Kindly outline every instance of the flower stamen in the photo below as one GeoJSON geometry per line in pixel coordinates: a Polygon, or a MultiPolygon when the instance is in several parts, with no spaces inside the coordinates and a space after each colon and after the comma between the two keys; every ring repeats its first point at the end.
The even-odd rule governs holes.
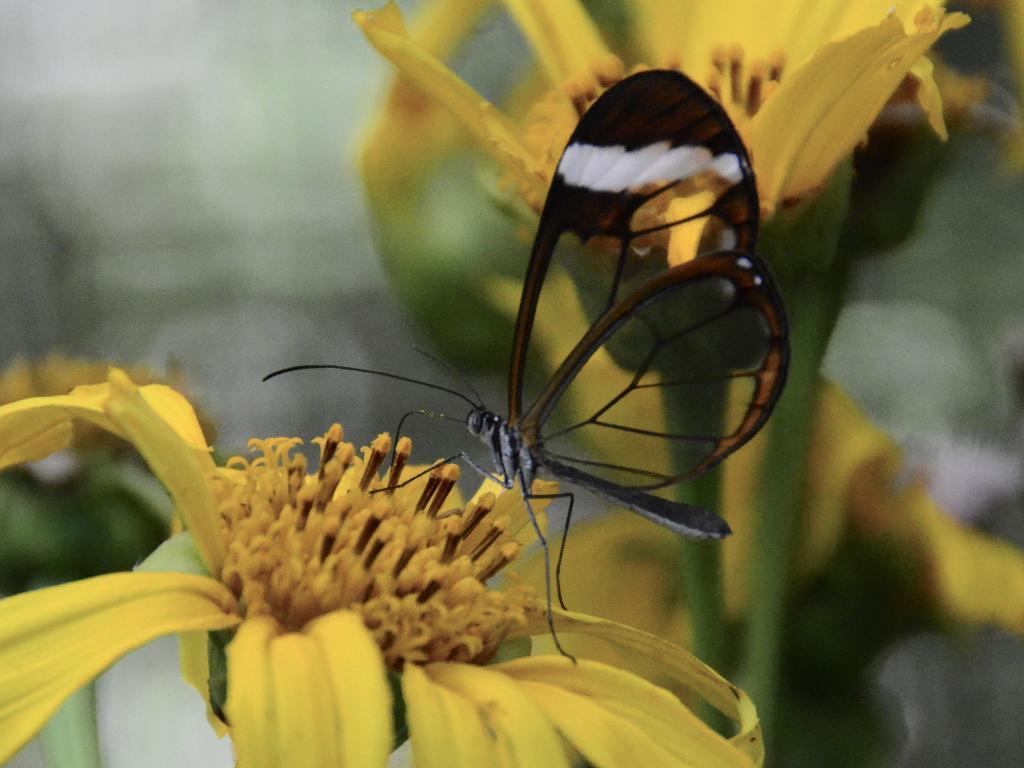
{"type": "Polygon", "coordinates": [[[429,502],[435,491],[440,483],[441,466],[436,466],[429,474],[427,482],[419,499],[416,504],[415,511],[418,513],[424,510],[429,502]]]}
{"type": "Polygon", "coordinates": [[[377,477],[377,473],[382,463],[384,458],[390,450],[391,444],[391,436],[385,433],[383,433],[377,436],[371,445],[369,458],[367,459],[363,475],[360,482],[360,489],[365,491],[369,486],[371,481],[377,477]]]}
{"type": "Polygon", "coordinates": [[[510,518],[489,519],[495,507],[495,495],[487,492],[474,502],[462,507],[455,488],[460,472],[456,465],[434,466],[427,475],[401,485],[398,480],[411,452],[411,441],[403,437],[395,446],[395,456],[385,478],[378,477],[392,439],[383,433],[362,451],[362,467],[352,444],[342,442],[342,430],[336,425],[320,439],[321,465],[307,474],[305,457],[291,454],[300,441],[281,438],[250,442],[250,448],[261,453],[250,460],[235,458],[230,462],[233,472],[218,479],[218,496],[227,552],[220,578],[237,597],[246,616],[271,616],[285,632],[298,630],[317,617],[335,610],[350,610],[360,615],[394,669],[407,662],[487,660],[512,628],[523,625],[535,599],[532,590],[520,585],[499,593],[483,585],[514,560],[522,547],[508,535],[510,518]]]}
{"type": "Polygon", "coordinates": [[[490,512],[493,508],[495,501],[495,496],[491,493],[486,493],[479,498],[473,511],[463,529],[461,536],[461,540],[466,540],[480,523],[490,512]]]}
{"type": "Polygon", "coordinates": [[[399,483],[402,471],[411,452],[412,446],[411,438],[403,437],[398,440],[396,445],[394,457],[389,472],[387,487],[387,495],[392,495],[399,483]]]}
{"type": "Polygon", "coordinates": [[[707,88],[723,105],[730,106],[747,118],[753,117],[760,109],[770,94],[776,89],[784,71],[784,55],[780,51],[764,60],[745,61],[745,53],[740,45],[718,46],[711,52],[711,68],[706,79],[707,88]]]}
{"type": "Polygon", "coordinates": [[[492,528],[483,538],[473,551],[470,557],[473,562],[477,561],[503,533],[503,530],[499,528],[497,524],[492,524],[492,528]]]}
{"type": "Polygon", "coordinates": [[[432,519],[436,517],[440,508],[445,501],[460,476],[460,471],[458,466],[453,464],[449,464],[442,467],[439,474],[439,480],[436,491],[434,493],[433,498],[427,511],[427,515],[432,519]]]}

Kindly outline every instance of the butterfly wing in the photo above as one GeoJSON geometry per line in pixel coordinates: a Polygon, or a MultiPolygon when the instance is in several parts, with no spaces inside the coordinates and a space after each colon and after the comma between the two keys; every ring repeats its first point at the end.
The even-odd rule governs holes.
{"type": "MultiPolygon", "coordinates": [[[[524,284],[517,319],[509,377],[509,422],[515,424],[522,412],[528,348],[544,282],[564,234],[573,233],[583,241],[599,241],[575,276],[578,283],[588,282],[587,296],[594,297],[589,308],[592,318],[597,319],[623,297],[664,268],[667,234],[692,230],[697,252],[722,248],[752,249],[758,226],[758,197],[747,153],[724,109],[695,83],[676,71],[647,71],[628,77],[605,92],[585,113],[571,137],[557,167],[540,220],[524,284]],[[594,264],[603,254],[606,264],[594,264]]],[[[563,266],[572,267],[570,260],[560,256],[563,266]]]]}
{"type": "Polygon", "coordinates": [[[665,270],[606,313],[587,333],[559,367],[519,425],[524,438],[550,458],[600,470],[605,479],[623,487],[653,490],[698,476],[738,448],[763,425],[783,388],[788,360],[788,331],[779,293],[767,266],[755,255],[739,251],[721,251],[665,270]],[[593,445],[612,440],[634,461],[618,465],[585,461],[570,450],[579,441],[593,445]],[[684,412],[687,433],[666,433],[666,399],[684,412]],[[672,470],[654,468],[650,459],[668,448],[678,457],[672,470]],[[615,346],[622,350],[616,359],[608,351],[615,346]]]}
{"type": "Polygon", "coordinates": [[[725,522],[710,512],[658,496],[658,490],[704,473],[753,436],[764,423],[782,390],[788,361],[787,327],[781,300],[770,270],[753,252],[758,228],[758,197],[746,149],[722,108],[697,85],[676,72],[651,71],[628,77],[601,96],[582,118],[560,159],[541,218],[520,303],[510,375],[510,423],[516,425],[538,464],[562,479],[588,488],[680,533],[697,538],[718,538],[730,532],[725,522]],[[556,324],[564,307],[541,296],[552,264],[573,272],[575,253],[561,249],[568,232],[591,244],[574,276],[589,326],[525,411],[521,411],[531,331],[539,311],[556,324]],[[689,260],[666,258],[678,242],[693,242],[689,260]],[[611,459],[595,460],[590,450],[603,445],[611,459]]]}
{"type": "Polygon", "coordinates": [[[561,364],[519,426],[538,463],[565,480],[585,486],[679,532],[694,537],[715,538],[729,533],[724,521],[705,510],[661,498],[649,492],[700,476],[750,439],[766,421],[783,388],[789,355],[787,326],[778,291],[766,265],[754,255],[740,251],[720,251],[666,270],[616,305],[595,324],[561,364]],[[598,461],[579,447],[612,446],[615,460],[598,461]],[[616,359],[608,350],[617,346],[624,350],[616,359]],[[669,424],[686,424],[684,431],[673,431],[669,424]],[[666,404],[671,402],[674,414],[666,414],[666,404]]]}

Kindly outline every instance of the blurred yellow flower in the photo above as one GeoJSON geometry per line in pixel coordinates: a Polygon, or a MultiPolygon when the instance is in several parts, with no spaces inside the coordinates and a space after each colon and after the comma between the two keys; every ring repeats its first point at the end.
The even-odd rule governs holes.
{"type": "MultiPolygon", "coordinates": [[[[942,2],[912,0],[847,3],[733,1],[680,5],[662,0],[633,0],[632,47],[647,65],[680,69],[720,98],[749,147],[765,212],[798,200],[824,185],[832,171],[865,138],[868,128],[905,79],[936,133],[945,138],[941,101],[926,53],[942,34],[968,23],[965,14],[945,12],[942,2]]],[[[559,155],[580,114],[602,89],[624,76],[625,68],[577,0],[506,0],[506,7],[527,38],[542,68],[547,88],[513,119],[477,94],[442,63],[452,43],[433,45],[436,35],[407,33],[399,9],[392,3],[375,12],[356,12],[353,17],[375,48],[392,61],[400,72],[385,114],[366,143],[364,173],[373,189],[375,174],[385,178],[423,152],[423,144],[407,142],[403,152],[393,134],[406,130],[401,94],[410,94],[409,85],[445,107],[481,146],[497,160],[522,199],[538,212],[559,155]]],[[[469,25],[455,17],[483,4],[438,0],[425,30],[436,30],[447,19],[462,33],[469,25]]]]}
{"type": "Polygon", "coordinates": [[[0,600],[0,761],[6,760],[37,731],[68,696],[124,654],[163,634],[183,633],[182,671],[205,697],[213,686],[207,632],[234,632],[227,646],[226,724],[210,711],[215,728],[231,733],[240,766],[384,766],[394,743],[389,673],[400,677],[413,752],[418,766],[568,766],[574,752],[601,766],[661,765],[754,766],[764,758],[756,712],[747,696],[681,649],[623,625],[559,611],[558,631],[594,635],[638,658],[658,659],[676,689],[700,696],[737,722],[739,733],[730,739],[718,735],[672,694],[629,672],[593,661],[543,655],[488,665],[504,639],[548,631],[544,609],[527,586],[495,591],[485,583],[517,557],[529,527],[521,495],[488,481],[467,504],[458,497],[456,466],[434,467],[417,479],[408,438],[397,442],[391,465],[381,474],[391,444],[384,434],[358,455],[336,424],[320,440],[320,466],[310,471],[293,438],[252,441],[255,457],[216,466],[189,402],[161,384],[138,387],[121,371],[112,370],[107,383],[78,387],[66,395],[31,398],[0,407],[0,467],[40,459],[68,444],[74,420],[84,420],[133,443],[168,490],[188,533],[168,540],[137,572],[109,574],[0,600]],[[196,557],[180,557],[191,536],[196,557]]]}

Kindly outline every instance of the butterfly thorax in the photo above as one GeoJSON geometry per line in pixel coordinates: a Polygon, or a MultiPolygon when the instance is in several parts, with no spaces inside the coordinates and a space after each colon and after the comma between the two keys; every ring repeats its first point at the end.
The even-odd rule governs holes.
{"type": "Polygon", "coordinates": [[[524,442],[518,429],[510,424],[502,417],[482,407],[471,410],[467,417],[466,424],[469,431],[480,438],[490,451],[495,472],[505,487],[512,488],[517,478],[521,479],[524,488],[530,488],[535,472],[535,462],[529,448],[524,442]]]}

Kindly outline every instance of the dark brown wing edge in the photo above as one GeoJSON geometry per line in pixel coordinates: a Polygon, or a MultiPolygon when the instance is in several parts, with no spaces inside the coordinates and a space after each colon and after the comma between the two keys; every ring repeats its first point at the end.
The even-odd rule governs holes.
{"type": "Polygon", "coordinates": [[[522,406],[523,381],[527,351],[542,286],[558,241],[565,230],[560,224],[549,206],[545,205],[539,224],[522,290],[513,341],[513,347],[509,370],[508,395],[508,421],[513,424],[517,419],[522,406]]]}
{"type": "Polygon", "coordinates": [[[688,538],[705,540],[720,539],[731,534],[731,529],[724,519],[705,509],[681,502],[675,502],[638,491],[624,488],[548,458],[541,455],[540,460],[544,468],[557,477],[606,497],[652,521],[688,538]]]}

